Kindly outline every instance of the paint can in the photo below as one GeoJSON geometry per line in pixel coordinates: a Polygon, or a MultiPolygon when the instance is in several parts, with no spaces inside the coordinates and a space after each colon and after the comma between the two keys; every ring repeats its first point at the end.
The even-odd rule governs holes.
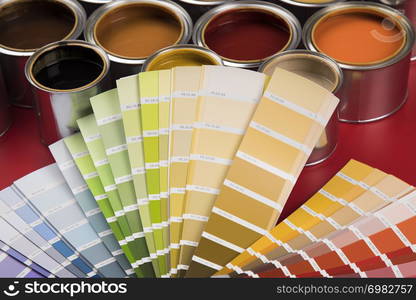
{"type": "Polygon", "coordinates": [[[262,1],[237,1],[221,5],[210,10],[199,19],[195,26],[193,37],[194,43],[198,45],[209,49],[217,53],[223,60],[225,66],[239,67],[251,69],[256,69],[268,58],[281,51],[298,48],[301,38],[301,27],[299,22],[294,15],[287,10],[277,5],[262,1]]]}
{"type": "Polygon", "coordinates": [[[182,45],[177,45],[165,48],[157,52],[148,58],[143,65],[142,72],[149,71],[164,70],[179,66],[191,66],[214,65],[223,65],[222,59],[214,52],[208,49],[200,47],[195,45],[190,45],[184,44],[182,45]]]}
{"type": "MultiPolygon", "coordinates": [[[[260,67],[259,71],[271,76],[275,68],[278,67],[293,72],[310,80],[316,83],[335,94],[339,91],[343,82],[343,74],[341,69],[334,60],[323,54],[306,50],[291,50],[280,53],[274,56],[269,59],[260,67]]],[[[311,154],[306,166],[310,166],[318,164],[330,157],[335,150],[338,142],[338,115],[335,111],[320,138],[318,143],[311,154]]]]}
{"type": "Polygon", "coordinates": [[[98,45],[107,52],[111,62],[111,72],[114,80],[130,75],[137,74],[145,60],[156,51],[171,45],[187,43],[190,39],[192,32],[192,21],[188,13],[180,6],[172,1],[142,0],[122,0],[111,2],[99,8],[89,17],[84,35],[88,42],[98,45]]]}
{"type": "MultiPolygon", "coordinates": [[[[392,7],[400,11],[408,17],[412,24],[415,29],[416,27],[416,1],[412,0],[377,0],[381,3],[392,7]]],[[[416,45],[414,45],[412,53],[412,61],[416,61],[416,45]]]]}
{"type": "Polygon", "coordinates": [[[182,6],[190,15],[193,21],[195,22],[205,13],[216,6],[223,4],[227,2],[233,1],[235,0],[175,0],[178,4],[182,6]]]}
{"type": "Polygon", "coordinates": [[[44,144],[49,145],[60,139],[76,132],[78,128],[76,122],[80,118],[92,113],[90,98],[109,89],[110,85],[109,71],[110,63],[106,54],[101,48],[83,41],[72,40],[52,43],[38,50],[28,60],[25,67],[25,74],[33,89],[41,140],[44,144]]]}
{"type": "Polygon", "coordinates": [[[84,8],[87,14],[87,16],[90,16],[96,9],[105,4],[112,1],[113,0],[78,0],[84,8]]]}
{"type": "Polygon", "coordinates": [[[319,10],[330,5],[347,1],[349,0],[280,0],[279,5],[287,9],[295,15],[303,25],[309,17],[319,10]]]}
{"type": "Polygon", "coordinates": [[[323,9],[314,14],[305,25],[303,35],[304,44],[310,50],[320,52],[329,56],[339,63],[344,73],[344,83],[338,94],[341,101],[339,108],[339,117],[341,121],[359,123],[371,122],[385,118],[397,111],[406,102],[408,94],[408,78],[410,67],[410,57],[415,38],[415,32],[409,20],[398,11],[382,4],[366,2],[349,2],[342,4],[334,5],[323,9]]]}
{"type": "Polygon", "coordinates": [[[73,0],[0,0],[0,62],[2,66],[6,85],[11,103],[17,106],[30,108],[33,104],[33,95],[24,74],[24,67],[27,60],[36,50],[52,42],[63,40],[78,38],[82,33],[86,20],[85,11],[79,3],[73,0]]]}
{"type": "Polygon", "coordinates": [[[10,105],[6,88],[3,78],[3,76],[1,68],[0,69],[0,139],[4,136],[10,127],[12,122],[11,112],[10,109],[10,105]]]}

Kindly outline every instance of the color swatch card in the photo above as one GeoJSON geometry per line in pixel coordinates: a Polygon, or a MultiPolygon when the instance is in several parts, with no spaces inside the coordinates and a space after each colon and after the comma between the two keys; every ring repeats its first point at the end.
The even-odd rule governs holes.
{"type": "Polygon", "coordinates": [[[171,91],[171,70],[163,70],[158,72],[159,76],[159,114],[158,118],[159,122],[159,157],[160,179],[159,185],[160,189],[161,207],[161,218],[164,225],[165,246],[169,251],[166,256],[167,271],[170,271],[170,249],[169,247],[170,243],[169,220],[169,187],[168,189],[169,181],[169,145],[170,123],[170,113],[171,91]]]}
{"type": "Polygon", "coordinates": [[[373,214],[364,216],[346,228],[332,234],[323,242],[314,243],[314,252],[309,255],[316,263],[319,267],[319,271],[325,270],[331,276],[349,272],[353,272],[360,274],[368,270],[386,267],[392,267],[401,261],[399,259],[411,254],[410,259],[416,259],[416,234],[413,229],[416,223],[416,197],[414,192],[405,196],[373,214]],[[412,252],[403,254],[398,252],[403,250],[408,248],[412,252]],[[371,259],[371,265],[367,262],[371,259]],[[327,249],[328,244],[331,248],[327,249]]]}
{"type": "Polygon", "coordinates": [[[265,75],[260,73],[241,69],[212,66],[203,66],[198,100],[196,121],[194,125],[186,190],[185,208],[183,216],[184,221],[181,242],[181,249],[180,264],[189,266],[191,259],[200,239],[203,229],[210,216],[213,205],[229,168],[250,120],[263,93],[265,79],[265,75]]]}
{"type": "Polygon", "coordinates": [[[18,251],[10,247],[4,243],[0,241],[0,250],[15,259],[31,269],[44,277],[49,278],[54,278],[57,277],[50,272],[34,262],[24,255],[18,251]]]}
{"type": "Polygon", "coordinates": [[[19,189],[34,208],[41,213],[44,218],[84,257],[104,276],[115,277],[125,277],[125,273],[115,259],[104,245],[99,237],[92,228],[87,219],[78,205],[70,189],[66,183],[56,164],[53,164],[36,171],[16,181],[14,185],[19,189]]]}
{"type": "Polygon", "coordinates": [[[273,227],[298,177],[322,132],[337,106],[339,101],[335,96],[316,84],[300,76],[282,69],[276,69],[264,95],[258,106],[226,177],[212,211],[211,217],[206,226],[187,276],[192,277],[210,276],[222,269],[225,265],[273,227]]]}
{"type": "Polygon", "coordinates": [[[26,237],[40,248],[52,258],[60,264],[65,264],[68,262],[66,258],[55,249],[53,248],[51,244],[35,231],[32,227],[19,217],[19,215],[8,206],[5,202],[1,201],[2,193],[0,191],[0,216],[18,231],[26,237]]]}
{"type": "MultiPolygon", "coordinates": [[[[324,269],[323,271],[313,258],[321,253],[315,250],[315,245],[323,244],[325,248],[331,249],[333,246],[330,240],[330,234],[338,230],[341,230],[348,226],[362,216],[368,213],[373,213],[378,210],[406,194],[413,188],[400,180],[390,175],[388,175],[382,180],[370,189],[342,208],[326,219],[330,219],[331,225],[323,227],[324,221],[309,230],[311,239],[299,247],[293,247],[289,254],[276,260],[292,275],[300,274],[317,271],[327,275],[324,269]]],[[[344,260],[348,263],[348,256],[343,256],[339,253],[344,260]]],[[[328,251],[323,248],[323,252],[328,251]]]]}
{"type": "MultiPolygon", "coordinates": [[[[135,246],[133,242],[127,241],[126,236],[131,236],[131,232],[126,218],[124,214],[118,217],[116,215],[114,210],[118,211],[122,210],[122,203],[118,200],[113,207],[109,197],[106,192],[90,154],[81,134],[77,132],[77,134],[67,137],[64,141],[75,163],[86,182],[97,204],[106,220],[125,255],[128,260],[130,265],[139,276],[141,274],[136,263],[136,259],[133,254],[135,246]]],[[[129,268],[128,268],[126,273],[130,273],[129,268]]]]}
{"type": "MultiPolygon", "coordinates": [[[[59,264],[64,268],[70,262],[58,252],[45,240],[27,224],[12,210],[4,203],[0,201],[0,217],[2,218],[10,225],[21,234],[33,243],[36,247],[40,249],[46,254],[52,258],[55,262],[59,264]]],[[[19,255],[13,255],[19,253],[12,249],[2,242],[0,242],[0,249],[1,249],[11,255],[15,258],[19,260],[19,255]],[[7,251],[12,251],[11,253],[7,251]]],[[[41,268],[36,270],[39,273],[46,277],[55,276],[45,269],[41,268]],[[42,272],[46,271],[47,273],[42,272]]],[[[22,261],[25,262],[27,258],[22,261]]],[[[36,269],[34,266],[32,269],[36,269]]],[[[67,269],[69,273],[70,271],[67,269]]]]}
{"type": "MultiPolygon", "coordinates": [[[[232,261],[229,266],[238,272],[244,270],[246,274],[253,275],[253,271],[257,273],[269,268],[273,265],[281,269],[281,276],[288,276],[295,275],[288,266],[306,258],[310,255],[314,256],[321,251],[334,247],[327,238],[322,239],[322,237],[338,230],[343,230],[344,226],[370,211],[375,210],[388,204],[385,200],[390,197],[403,195],[409,192],[412,188],[403,182],[378,170],[374,169],[370,172],[369,167],[352,160],[315,195],[285,220],[278,225],[267,235],[248,248],[249,253],[260,260],[247,264],[247,258],[243,268],[235,267],[235,263],[242,267],[241,259],[232,261]],[[319,249],[315,246],[319,240],[324,241],[324,246],[319,249]],[[335,201],[340,204],[335,205],[335,201]]],[[[310,268],[315,268],[319,265],[312,258],[310,268]]]]}
{"type": "Polygon", "coordinates": [[[92,227],[101,239],[104,244],[126,273],[126,275],[130,275],[134,273],[122,250],[111,229],[103,215],[102,211],[77,167],[71,154],[67,148],[63,140],[61,140],[49,146],[49,148],[57,164],[57,165],[80,206],[92,227]]]}
{"type": "MultiPolygon", "coordinates": [[[[356,278],[363,277],[413,277],[415,273],[414,269],[409,271],[408,266],[415,266],[416,254],[414,250],[414,239],[415,235],[413,230],[415,221],[414,217],[399,223],[367,237],[362,237],[357,241],[343,247],[340,247],[336,244],[343,241],[337,239],[333,240],[334,248],[331,249],[343,257],[339,267],[337,257],[332,256],[331,252],[314,258],[319,265],[326,264],[332,264],[333,268],[326,269],[328,275],[321,271],[317,271],[296,275],[298,277],[324,277],[340,277],[352,277],[356,278]],[[370,257],[361,261],[354,262],[357,258],[370,257]],[[404,245],[402,244],[409,244],[409,246],[396,250],[395,249],[404,245]],[[392,250],[394,251],[383,253],[383,250],[392,250]]],[[[282,277],[281,271],[274,269],[257,274],[260,277],[282,277]]],[[[375,224],[367,224],[365,229],[361,229],[359,225],[353,225],[348,227],[355,227],[357,236],[351,237],[353,240],[359,235],[376,226],[375,224]]],[[[401,212],[407,213],[401,207],[401,212]]],[[[320,247],[316,247],[318,252],[320,247]]]]}
{"type": "MultiPolygon", "coordinates": [[[[372,269],[358,273],[353,272],[337,274],[330,277],[337,278],[414,278],[416,274],[416,261],[413,256],[413,259],[402,262],[397,261],[397,264],[391,266],[372,269]]],[[[280,276],[274,272],[275,270],[269,270],[259,274],[258,277],[263,278],[275,278],[280,276]]],[[[321,274],[317,275],[316,273],[309,273],[299,276],[302,277],[306,277],[310,278],[315,277],[323,277],[321,274]]],[[[369,265],[372,265],[373,261],[368,260],[369,265]]]]}
{"type": "MultiPolygon", "coordinates": [[[[369,238],[373,244],[377,246],[380,252],[384,254],[378,256],[382,259],[386,266],[392,265],[392,266],[414,261],[416,260],[416,239],[414,229],[416,218],[416,202],[414,193],[401,199],[400,198],[398,205],[392,205],[376,213],[376,218],[380,220],[386,227],[386,228],[375,233],[369,232],[374,226],[367,226],[363,225],[365,222],[356,225],[364,228],[368,231],[360,230],[366,234],[370,234],[369,238]],[[384,261],[386,255],[391,261],[384,261]]],[[[371,258],[355,263],[359,266],[369,270],[373,269],[372,264],[375,258],[371,258]]],[[[356,247],[357,243],[352,244],[348,247],[356,247]]],[[[400,277],[397,273],[396,277],[400,277]]]]}
{"type": "MultiPolygon", "coordinates": [[[[158,72],[143,72],[139,74],[139,89],[141,109],[141,125],[143,137],[144,162],[146,175],[145,174],[148,197],[150,204],[151,215],[157,253],[163,259],[159,261],[162,275],[166,275],[168,273],[165,256],[169,250],[166,246],[168,237],[167,234],[167,223],[162,221],[161,205],[160,186],[159,146],[159,122],[158,118],[159,114],[159,76],[158,72]]],[[[164,198],[164,203],[168,200],[164,198]]]]}
{"type": "Polygon", "coordinates": [[[361,195],[371,187],[381,181],[387,174],[356,161],[351,160],[317,193],[302,206],[288,217],[285,222],[281,222],[268,233],[252,245],[244,252],[228,264],[229,268],[238,272],[241,269],[248,271],[254,271],[258,269],[270,268],[270,266],[264,266],[265,262],[271,264],[274,259],[288,254],[292,246],[306,245],[310,239],[309,231],[315,226],[315,231],[327,231],[327,228],[333,228],[332,219],[324,220],[341,209],[361,195]],[[318,218],[323,215],[326,218],[318,218]],[[296,227],[302,229],[296,231],[296,227]]]}
{"type": "MultiPolygon", "coordinates": [[[[11,247],[4,243],[5,242],[0,241],[0,253],[4,252],[6,254],[12,258],[16,260],[32,270],[38,273],[43,277],[48,278],[56,278],[56,276],[49,271],[44,268],[31,260],[20,252],[11,247]]],[[[74,273],[70,276],[74,277],[74,273]]]]}
{"type": "MultiPolygon", "coordinates": [[[[49,245],[65,258],[63,260],[56,257],[53,258],[73,274],[80,278],[96,276],[96,273],[87,261],[82,257],[77,252],[69,243],[60,236],[58,232],[43,219],[32,207],[28,205],[24,196],[13,186],[5,189],[0,192],[0,201],[5,204],[14,212],[40,236],[47,241],[49,245]]],[[[50,255],[50,251],[46,253],[50,255]]]]}
{"type": "Polygon", "coordinates": [[[2,218],[0,218],[0,224],[1,228],[0,235],[0,239],[3,243],[21,253],[28,258],[43,268],[47,270],[52,274],[57,277],[67,278],[74,278],[75,276],[55,261],[39,248],[19,232],[2,218]]]}
{"type": "Polygon", "coordinates": [[[11,256],[5,252],[0,250],[0,278],[45,278],[43,276],[32,269],[28,267],[11,256]]]}
{"type": "Polygon", "coordinates": [[[416,260],[398,264],[394,266],[390,267],[385,267],[373,270],[366,271],[359,274],[355,273],[347,274],[342,274],[333,277],[336,278],[415,278],[416,274],[416,260]]]}
{"type": "Polygon", "coordinates": [[[379,264],[379,262],[375,259],[379,260],[379,257],[374,257],[374,258],[363,261],[358,264],[363,271],[359,273],[354,273],[348,274],[348,273],[336,275],[333,277],[354,277],[358,278],[375,277],[388,277],[393,278],[414,277],[415,273],[416,257],[416,253],[408,248],[384,254],[383,257],[387,257],[391,260],[392,265],[387,266],[379,264]],[[414,268],[410,268],[411,265],[414,268]]]}
{"type": "Polygon", "coordinates": [[[145,166],[143,148],[143,141],[141,121],[141,112],[138,77],[138,75],[123,78],[117,81],[119,101],[122,114],[124,131],[126,138],[127,147],[135,191],[147,245],[150,253],[150,256],[154,258],[153,264],[159,275],[160,271],[159,258],[156,262],[157,253],[155,244],[154,229],[152,223],[151,213],[147,190],[146,181],[145,166]]]}
{"type": "Polygon", "coordinates": [[[118,98],[117,90],[114,89],[91,98],[91,103],[99,130],[114,177],[115,182],[125,211],[133,211],[135,217],[129,219],[129,225],[133,232],[133,236],[140,243],[141,259],[143,263],[140,267],[145,277],[152,277],[158,269],[153,267],[152,261],[157,259],[150,256],[147,246],[140,216],[138,202],[135,192],[131,167],[129,159],[120,106],[118,98]]]}
{"type": "Polygon", "coordinates": [[[85,180],[89,181],[90,179],[99,178],[103,186],[105,196],[100,196],[100,193],[96,196],[101,198],[107,196],[112,207],[118,223],[132,252],[133,258],[132,265],[135,270],[137,276],[143,277],[143,273],[139,266],[143,264],[142,256],[143,257],[142,243],[140,239],[136,239],[133,235],[129,220],[134,224],[137,213],[135,210],[124,210],[123,204],[119,193],[105,149],[94,115],[90,115],[80,119],[77,122],[88,151],[81,151],[73,154],[76,160],[78,156],[85,157],[86,153],[89,152],[91,158],[96,169],[83,175],[85,180]]]}
{"type": "Polygon", "coordinates": [[[202,67],[177,67],[172,69],[172,82],[171,86],[172,94],[170,116],[170,128],[169,183],[170,209],[170,222],[171,274],[177,274],[178,270],[186,270],[188,266],[179,264],[180,246],[182,231],[183,220],[182,216],[184,211],[186,182],[188,174],[189,157],[191,148],[193,124],[196,118],[197,99],[201,75],[202,67]]]}

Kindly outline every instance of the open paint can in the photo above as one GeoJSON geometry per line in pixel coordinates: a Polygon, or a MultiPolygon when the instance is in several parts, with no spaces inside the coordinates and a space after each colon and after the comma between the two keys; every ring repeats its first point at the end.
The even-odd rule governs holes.
{"type": "Polygon", "coordinates": [[[36,50],[52,42],[69,39],[77,39],[82,33],[86,20],[85,11],[79,3],[73,0],[0,0],[0,61],[3,71],[7,90],[12,104],[23,107],[32,107],[33,103],[33,95],[24,74],[24,67],[27,60],[36,50]]]}
{"type": "Polygon", "coordinates": [[[176,2],[182,6],[190,15],[193,21],[196,21],[205,13],[216,6],[223,4],[227,2],[234,1],[232,0],[175,0],[175,3],[176,2]]]}
{"type": "Polygon", "coordinates": [[[3,78],[2,70],[0,68],[0,138],[3,137],[10,127],[12,121],[9,101],[8,96],[3,78]]]}
{"type": "Polygon", "coordinates": [[[222,59],[214,52],[210,50],[194,45],[177,45],[165,48],[157,52],[148,58],[144,64],[143,63],[142,71],[152,71],[170,69],[174,67],[181,66],[191,66],[214,65],[223,65],[222,59]]]}
{"type": "MultiPolygon", "coordinates": [[[[415,28],[416,28],[416,1],[412,0],[377,0],[381,3],[392,7],[400,11],[407,16],[415,28]]],[[[412,55],[412,60],[416,60],[416,44],[413,48],[412,55]]]]}
{"type": "Polygon", "coordinates": [[[280,0],[279,4],[287,9],[293,13],[299,20],[303,25],[309,17],[319,10],[323,8],[333,4],[347,1],[348,0],[280,0]]]}
{"type": "Polygon", "coordinates": [[[84,8],[88,16],[92,14],[95,10],[104,4],[105,4],[112,1],[113,0],[79,0],[79,1],[84,8]]]}
{"type": "Polygon", "coordinates": [[[38,50],[28,61],[25,67],[26,76],[33,88],[42,143],[49,145],[64,137],[72,134],[78,129],[76,121],[80,118],[92,113],[90,98],[109,89],[110,85],[109,70],[110,64],[107,55],[101,48],[83,41],[72,40],[52,43],[38,50]]]}
{"type": "MultiPolygon", "coordinates": [[[[267,60],[258,70],[271,77],[276,67],[290,71],[306,78],[316,83],[335,94],[338,92],[343,82],[343,74],[341,69],[335,61],[323,54],[304,50],[290,50],[276,55],[267,60]]],[[[308,166],[315,165],[329,158],[336,148],[338,141],[338,116],[336,111],[332,116],[311,155],[306,165],[308,166]]]]}
{"type": "Polygon", "coordinates": [[[160,49],[173,45],[187,43],[192,35],[192,21],[189,15],[182,7],[175,3],[170,1],[144,0],[135,0],[131,1],[123,0],[108,3],[95,11],[88,20],[85,33],[86,40],[99,46],[106,51],[112,64],[111,68],[113,79],[117,80],[122,77],[136,74],[141,70],[141,66],[148,57],[160,49]]]}
{"type": "Polygon", "coordinates": [[[414,30],[409,20],[398,11],[382,4],[366,2],[350,2],[334,5],[323,9],[314,14],[306,23],[304,29],[304,43],[308,49],[326,54],[339,63],[344,72],[344,84],[337,94],[341,101],[339,108],[339,117],[341,121],[350,122],[370,122],[385,118],[397,111],[406,101],[408,94],[408,79],[411,53],[415,38],[414,30]]]}
{"type": "Polygon", "coordinates": [[[195,26],[193,37],[194,43],[211,50],[220,55],[226,66],[240,67],[252,69],[256,69],[268,58],[280,52],[290,49],[295,49],[299,45],[301,38],[301,27],[299,22],[294,15],[287,10],[277,5],[271,3],[259,1],[237,1],[221,5],[209,11],[200,18],[195,26]]]}

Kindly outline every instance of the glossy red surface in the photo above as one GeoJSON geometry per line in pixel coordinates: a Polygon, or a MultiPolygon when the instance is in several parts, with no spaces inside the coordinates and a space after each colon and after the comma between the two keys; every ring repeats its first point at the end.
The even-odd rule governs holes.
{"type": "Polygon", "coordinates": [[[40,136],[38,130],[34,111],[29,109],[17,108],[12,108],[13,122],[11,129],[0,139],[0,190],[13,183],[13,181],[25,175],[49,164],[54,162],[53,158],[49,152],[47,147],[40,143],[40,136]]]}
{"type": "MultiPolygon", "coordinates": [[[[340,124],[340,141],[334,154],[326,161],[316,166],[305,168],[282,214],[281,219],[287,216],[301,205],[316,192],[344,165],[352,158],[361,161],[398,177],[412,185],[416,185],[416,63],[412,64],[410,80],[410,94],[407,103],[395,114],[384,120],[367,124],[340,124]]],[[[34,112],[30,110],[14,108],[13,113],[15,119],[12,128],[0,141],[0,189],[7,187],[15,180],[37,169],[52,163],[53,159],[47,148],[39,142],[39,135],[37,130],[34,112]]]]}

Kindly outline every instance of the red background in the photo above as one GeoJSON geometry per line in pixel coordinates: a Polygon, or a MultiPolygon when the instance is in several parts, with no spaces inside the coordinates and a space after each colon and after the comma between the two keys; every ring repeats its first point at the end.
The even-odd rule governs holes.
{"type": "MultiPolygon", "coordinates": [[[[344,165],[352,158],[392,174],[411,184],[416,186],[416,178],[415,174],[416,164],[416,63],[413,63],[409,80],[410,92],[408,101],[398,112],[386,119],[368,124],[352,124],[340,123],[340,130],[339,143],[335,152],[328,160],[316,166],[305,168],[299,179],[280,219],[287,216],[301,205],[321,187],[344,165]]],[[[13,108],[14,123],[11,129],[0,141],[0,189],[7,187],[15,180],[37,169],[52,163],[53,159],[49,152],[47,147],[40,143],[34,112],[26,109],[13,108]]],[[[383,82],[379,84],[387,84],[383,82]]]]}

